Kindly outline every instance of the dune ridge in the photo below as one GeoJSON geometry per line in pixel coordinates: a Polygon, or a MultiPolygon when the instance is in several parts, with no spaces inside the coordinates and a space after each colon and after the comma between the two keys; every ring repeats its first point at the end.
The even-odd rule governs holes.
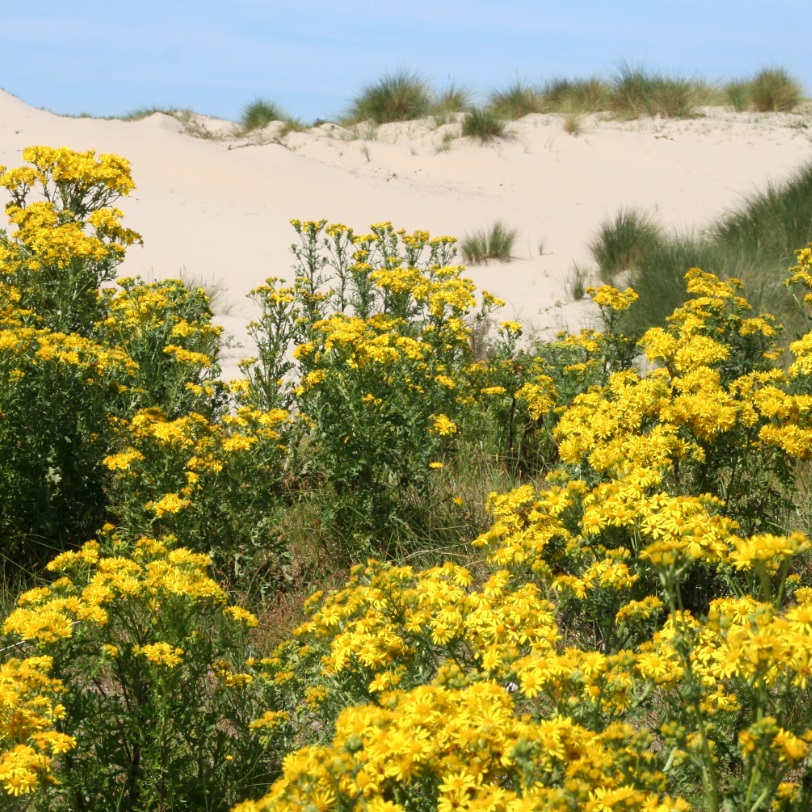
{"type": "Polygon", "coordinates": [[[812,158],[812,112],[754,114],[705,107],[698,118],[621,121],[598,115],[584,116],[578,136],[566,133],[561,115],[536,114],[510,124],[511,137],[484,145],[458,136],[459,123],[427,120],[347,129],[328,122],[303,132],[283,133],[278,123],[243,136],[232,123],[196,115],[186,124],[159,112],[138,121],[62,117],[30,106],[0,90],[0,165],[19,166],[23,147],[39,144],[118,153],[131,161],[137,190],[120,204],[127,225],[143,234],[144,246],[131,248],[119,272],[148,279],[185,276],[221,287],[226,308],[220,320],[236,342],[224,360],[225,374],[235,375],[238,358],[252,354],[245,328],[254,311],[245,294],[269,276],[288,276],[292,263],[290,219],[329,219],[365,232],[370,223],[389,220],[397,227],[460,236],[500,220],[519,231],[513,262],[469,267],[468,274],[477,284],[507,301],[502,317],[519,320],[538,333],[580,328],[592,317],[588,302],[574,302],[567,286],[573,263],[591,264],[587,245],[602,220],[631,205],[647,211],[666,228],[699,229],[769,182],[780,182],[812,158]]]}

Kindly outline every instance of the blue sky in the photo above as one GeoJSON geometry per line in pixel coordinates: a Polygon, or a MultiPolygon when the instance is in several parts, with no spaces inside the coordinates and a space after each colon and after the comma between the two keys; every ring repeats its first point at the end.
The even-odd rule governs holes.
{"type": "Polygon", "coordinates": [[[482,92],[506,86],[517,77],[532,81],[559,76],[609,75],[623,60],[656,70],[715,79],[744,78],[765,65],[782,65],[797,77],[812,96],[812,61],[809,50],[812,10],[811,0],[644,0],[503,0],[499,2],[415,0],[400,6],[378,2],[278,2],[266,0],[118,0],[42,0],[4,4],[0,38],[0,86],[32,105],[70,114],[116,115],[147,106],[179,106],[236,120],[245,104],[258,97],[269,98],[306,121],[337,116],[363,86],[399,69],[418,71],[440,89],[451,82],[482,92]]]}

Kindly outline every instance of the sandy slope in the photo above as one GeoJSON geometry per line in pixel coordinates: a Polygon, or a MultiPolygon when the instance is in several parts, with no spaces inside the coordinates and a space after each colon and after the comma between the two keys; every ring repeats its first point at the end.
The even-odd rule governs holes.
{"type": "MultiPolygon", "coordinates": [[[[389,220],[397,227],[461,236],[498,218],[519,229],[515,261],[468,269],[476,283],[507,300],[504,318],[517,318],[539,330],[577,327],[590,315],[587,305],[570,302],[567,280],[574,262],[589,263],[588,241],[601,221],[625,205],[647,209],[669,228],[699,228],[769,181],[780,181],[812,158],[812,114],[736,114],[710,109],[703,118],[679,121],[648,120],[624,123],[590,117],[579,136],[565,134],[560,117],[536,114],[512,125],[513,138],[483,147],[460,138],[444,142],[444,133],[456,134],[459,126],[417,122],[349,131],[331,124],[278,139],[278,124],[248,138],[235,137],[229,123],[200,118],[195,124],[216,138],[193,137],[175,119],[158,114],[137,122],[60,117],[32,107],[0,90],[0,164],[19,166],[24,146],[42,144],[120,153],[131,161],[138,189],[122,204],[128,225],[143,234],[145,246],[132,248],[121,273],[152,278],[181,274],[226,286],[232,312],[221,320],[240,341],[253,310],[243,295],[270,275],[286,276],[291,268],[289,218],[338,220],[363,231],[373,222],[389,220]]],[[[248,347],[234,355],[251,354],[248,347]]]]}

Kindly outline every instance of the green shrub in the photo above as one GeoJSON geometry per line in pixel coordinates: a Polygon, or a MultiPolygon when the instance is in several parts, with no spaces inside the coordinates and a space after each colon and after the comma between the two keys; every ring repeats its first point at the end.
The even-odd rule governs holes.
{"type": "Polygon", "coordinates": [[[462,125],[462,136],[475,138],[484,143],[496,139],[506,137],[507,133],[505,121],[489,109],[474,106],[466,115],[462,125]]]}
{"type": "MultiPolygon", "coordinates": [[[[273,706],[274,699],[246,667],[247,629],[258,622],[248,611],[227,604],[225,593],[209,575],[207,557],[177,546],[174,537],[140,538],[134,546],[111,531],[53,560],[48,568],[57,581],[24,594],[4,623],[2,640],[10,648],[39,654],[56,680],[61,712],[26,741],[24,734],[17,752],[24,757],[26,745],[57,733],[64,738],[58,758],[40,765],[32,759],[17,759],[18,776],[38,767],[44,773],[34,795],[22,794],[20,806],[3,807],[41,812],[56,809],[73,812],[203,809],[225,812],[258,784],[265,786],[279,773],[278,735],[267,738],[250,724],[273,706]]],[[[0,764],[7,755],[6,748],[26,727],[0,720],[0,764]]],[[[3,790],[9,790],[9,763],[2,763],[3,790]]],[[[47,707],[41,700],[32,709],[47,707]]]]}
{"type": "Polygon", "coordinates": [[[349,124],[370,120],[377,124],[414,120],[430,114],[432,103],[431,93],[428,82],[417,74],[406,70],[388,74],[375,83],[365,86],[358,97],[354,99],[344,118],[349,124]]]}
{"type": "Polygon", "coordinates": [[[112,280],[127,247],[141,239],[136,233],[122,226],[114,203],[133,188],[128,162],[117,156],[33,146],[22,153],[30,165],[6,171],[0,179],[11,198],[7,210],[13,233],[0,232],[0,476],[0,533],[4,539],[3,556],[25,570],[37,568],[51,553],[87,539],[104,518],[104,476],[101,461],[106,451],[110,405],[115,412],[127,399],[118,396],[132,383],[133,364],[120,347],[98,341],[99,328],[109,314],[108,301],[99,288],[112,280]]]}
{"type": "Polygon", "coordinates": [[[462,397],[469,387],[463,372],[470,353],[470,327],[465,317],[476,317],[473,286],[452,263],[457,242],[448,238],[430,240],[426,232],[396,232],[389,223],[374,224],[370,234],[358,235],[344,225],[328,226],[325,221],[292,222],[300,240],[293,245],[297,271],[292,286],[273,279],[253,293],[263,312],[253,331],[260,351],[257,360],[243,366],[249,382],[249,401],[261,406],[279,405],[300,416],[299,426],[307,432],[307,469],[314,481],[309,498],[318,505],[325,541],[336,559],[356,561],[370,555],[389,558],[436,547],[451,536],[435,507],[437,472],[453,457],[459,433],[475,402],[462,397]],[[422,393],[418,399],[403,396],[406,391],[422,393]]]}
{"type": "MultiPolygon", "coordinates": [[[[811,333],[798,343],[790,372],[775,368],[770,318],[753,318],[740,286],[694,268],[687,276],[689,300],[672,314],[667,327],[650,331],[638,345],[613,330],[636,294],[607,287],[589,291],[601,314],[605,332],[583,331],[556,344],[562,366],[541,365],[534,386],[550,395],[537,406],[560,417],[553,431],[559,460],[553,475],[488,499],[493,527],[473,543],[488,556],[474,570],[450,561],[427,570],[372,562],[355,568],[343,591],[316,594],[307,606],[308,620],[268,664],[268,678],[292,682],[291,714],[310,696],[300,726],[304,747],[285,761],[285,774],[262,800],[239,807],[239,812],[293,812],[349,788],[349,809],[398,807],[433,812],[468,806],[545,809],[588,809],[620,798],[627,809],[716,812],[737,809],[802,811],[808,806],[811,701],[807,683],[812,652],[809,539],[785,528],[793,465],[811,454],[809,421],[796,410],[809,400],[811,333]],[[645,375],[630,365],[639,350],[656,369],[645,375]],[[566,376],[591,379],[588,390],[567,392],[566,376]]],[[[795,280],[812,287],[812,249],[800,250],[795,280]]],[[[521,327],[506,322],[504,330],[518,336],[521,327]]]]}
{"type": "Polygon", "coordinates": [[[463,259],[466,263],[477,264],[486,263],[492,259],[504,262],[510,262],[518,233],[517,229],[507,227],[501,219],[496,221],[487,229],[483,229],[466,236],[460,241],[460,247],[463,259]]]}

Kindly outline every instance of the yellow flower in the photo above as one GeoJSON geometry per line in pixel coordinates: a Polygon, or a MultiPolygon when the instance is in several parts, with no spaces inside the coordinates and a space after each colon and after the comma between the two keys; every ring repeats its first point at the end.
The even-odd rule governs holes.
{"type": "Polygon", "coordinates": [[[155,514],[156,518],[161,518],[168,514],[175,514],[191,506],[192,504],[191,500],[182,498],[175,493],[164,494],[157,502],[152,502],[147,503],[146,508],[155,514]]]}
{"type": "Polygon", "coordinates": [[[457,425],[444,414],[439,414],[432,417],[433,422],[431,429],[434,433],[444,436],[452,435],[456,433],[458,429],[457,425]]]}
{"type": "Polygon", "coordinates": [[[153,643],[142,646],[136,645],[132,650],[134,654],[145,657],[150,662],[156,665],[161,665],[169,668],[173,668],[182,663],[184,651],[180,648],[164,642],[153,643]]]}
{"type": "Polygon", "coordinates": [[[615,311],[621,312],[627,309],[639,298],[637,293],[630,288],[628,288],[623,292],[609,285],[605,285],[598,288],[590,287],[586,288],[586,293],[592,297],[593,301],[601,307],[605,307],[615,311]]]}
{"type": "Polygon", "coordinates": [[[223,610],[225,614],[229,616],[235,620],[245,624],[248,628],[254,628],[258,626],[259,622],[255,615],[239,606],[228,606],[223,610]]]}

